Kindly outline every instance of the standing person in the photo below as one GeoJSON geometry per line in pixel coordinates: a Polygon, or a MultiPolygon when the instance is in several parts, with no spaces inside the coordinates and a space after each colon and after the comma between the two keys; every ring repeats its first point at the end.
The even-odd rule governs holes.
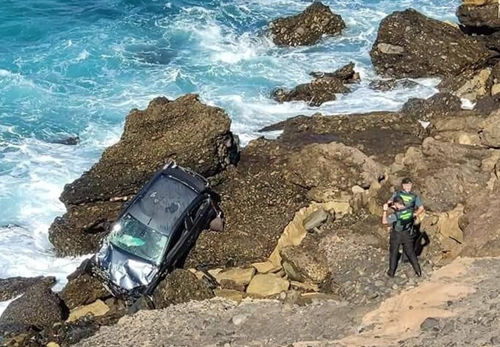
{"type": "Polygon", "coordinates": [[[393,203],[395,197],[399,196],[403,199],[405,207],[412,209],[415,213],[415,218],[417,219],[416,224],[419,224],[418,218],[425,210],[423,203],[420,197],[412,191],[413,186],[411,178],[407,177],[402,180],[402,189],[395,192],[388,201],[388,205],[389,204],[393,203]]]}
{"type": "Polygon", "coordinates": [[[414,216],[414,210],[405,206],[405,202],[402,197],[396,196],[393,200],[392,208],[396,211],[388,216],[387,217],[388,204],[384,204],[383,209],[382,224],[391,226],[389,257],[389,268],[387,275],[391,277],[394,277],[397,268],[399,255],[399,249],[402,244],[403,250],[410,262],[417,276],[421,278],[421,269],[414,248],[414,239],[413,230],[415,217],[414,216]]]}

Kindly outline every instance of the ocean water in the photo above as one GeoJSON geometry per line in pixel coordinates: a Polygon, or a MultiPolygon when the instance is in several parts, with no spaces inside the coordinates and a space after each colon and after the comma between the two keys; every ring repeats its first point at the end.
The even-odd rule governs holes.
{"type": "Polygon", "coordinates": [[[53,219],[65,211],[58,199],[64,185],[78,177],[98,160],[103,150],[118,140],[128,111],[135,107],[144,108],[152,98],[162,95],[174,98],[186,93],[199,93],[204,102],[224,108],[234,121],[232,127],[245,143],[256,137],[258,128],[299,114],[363,112],[377,110],[396,110],[410,97],[427,97],[435,93],[436,80],[419,80],[419,87],[382,93],[369,90],[368,83],[376,78],[368,53],[375,38],[380,20],[392,12],[412,7],[437,19],[454,21],[458,0],[324,0],[327,5],[346,20],[347,28],[342,36],[326,39],[313,47],[277,48],[264,33],[267,23],[275,17],[296,14],[312,2],[295,0],[98,0],[81,1],[71,0],[0,0],[0,277],[48,275],[57,276],[59,289],[81,258],[54,258],[46,232],[53,219]],[[308,71],[332,71],[350,62],[354,61],[363,81],[354,87],[354,92],[317,108],[310,108],[304,103],[277,104],[268,98],[270,91],[277,86],[291,87],[311,80],[308,71]],[[59,145],[51,142],[76,134],[82,141],[78,146],[59,145]]]}

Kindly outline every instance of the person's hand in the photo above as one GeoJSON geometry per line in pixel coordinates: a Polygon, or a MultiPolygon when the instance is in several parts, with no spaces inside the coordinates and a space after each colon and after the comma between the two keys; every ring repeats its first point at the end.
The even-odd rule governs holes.
{"type": "Polygon", "coordinates": [[[387,203],[383,205],[383,211],[387,211],[388,209],[388,204],[387,203]]]}

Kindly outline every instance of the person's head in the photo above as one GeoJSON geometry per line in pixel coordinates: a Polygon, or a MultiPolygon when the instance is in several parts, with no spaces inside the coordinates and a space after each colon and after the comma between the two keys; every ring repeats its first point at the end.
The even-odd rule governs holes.
{"type": "Polygon", "coordinates": [[[396,210],[400,210],[405,208],[404,200],[400,196],[396,196],[393,200],[392,204],[392,208],[394,208],[396,210]]]}
{"type": "Polygon", "coordinates": [[[411,178],[407,177],[402,180],[402,187],[404,191],[409,192],[412,190],[412,182],[411,178]]]}

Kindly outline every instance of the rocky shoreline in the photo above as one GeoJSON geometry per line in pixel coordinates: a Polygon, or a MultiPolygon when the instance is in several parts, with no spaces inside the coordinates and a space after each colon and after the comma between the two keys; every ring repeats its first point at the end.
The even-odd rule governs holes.
{"type": "MultiPolygon", "coordinates": [[[[121,322],[117,329],[140,329],[135,320],[170,319],[188,313],[193,316],[215,310],[206,322],[225,317],[223,311],[234,311],[230,325],[240,326],[248,317],[242,312],[248,308],[256,316],[288,316],[297,330],[300,323],[297,314],[314,315],[315,320],[333,314],[341,316],[336,322],[324,320],[322,330],[331,322],[331,334],[316,337],[310,328],[288,338],[262,339],[261,345],[276,345],[318,339],[327,343],[354,334],[353,325],[360,325],[364,314],[394,297],[420,287],[422,282],[403,266],[394,280],[386,277],[388,231],[380,225],[381,207],[404,176],[411,176],[427,210],[421,227],[430,240],[421,257],[426,277],[459,257],[500,257],[498,209],[500,146],[500,89],[498,53],[490,44],[499,30],[491,15],[491,3],[477,5],[462,5],[458,11],[461,27],[431,19],[413,10],[393,13],[382,21],[371,55],[375,70],[383,77],[395,78],[373,86],[382,90],[410,82],[405,78],[442,77],[441,92],[426,100],[412,98],[397,112],[375,112],[366,114],[298,116],[260,130],[282,132],[276,140],[260,138],[239,149],[237,136],[231,132],[231,121],[223,109],[203,104],[196,95],[186,95],[177,99],[155,98],[145,110],[131,110],[120,141],[105,151],[100,161],[73,183],[66,185],[61,198],[68,211],[53,222],[49,231],[56,255],[70,256],[94,253],[125,203],[135,195],[155,171],[170,159],[207,177],[221,197],[227,225],[223,232],[203,232],[187,260],[186,269],[177,269],[164,279],[153,295],[157,310],[149,313],[145,307],[132,317],[126,303],[112,297],[99,281],[86,272],[86,261],[69,277],[67,286],[59,293],[53,293],[54,278],[15,278],[0,280],[0,299],[15,299],[0,318],[0,346],[69,346],[93,335],[102,327],[121,322]],[[473,109],[462,109],[462,99],[476,103],[473,109]]],[[[344,21],[326,6],[315,2],[303,14],[274,21],[269,29],[277,45],[291,46],[317,44],[323,35],[339,35],[345,27],[344,21]]],[[[303,100],[312,106],[335,99],[337,94],[350,92],[347,85],[360,80],[352,63],[335,72],[312,72],[313,81],[289,91],[275,90],[272,96],[279,102],[303,100]]],[[[82,346],[123,344],[111,339],[113,326],[82,346]]],[[[238,345],[246,338],[235,333],[210,337],[223,344],[238,345]]],[[[168,329],[150,334],[169,334],[168,329]]],[[[254,319],[259,327],[267,322],[254,319]]],[[[191,333],[194,340],[203,336],[191,333]]]]}

